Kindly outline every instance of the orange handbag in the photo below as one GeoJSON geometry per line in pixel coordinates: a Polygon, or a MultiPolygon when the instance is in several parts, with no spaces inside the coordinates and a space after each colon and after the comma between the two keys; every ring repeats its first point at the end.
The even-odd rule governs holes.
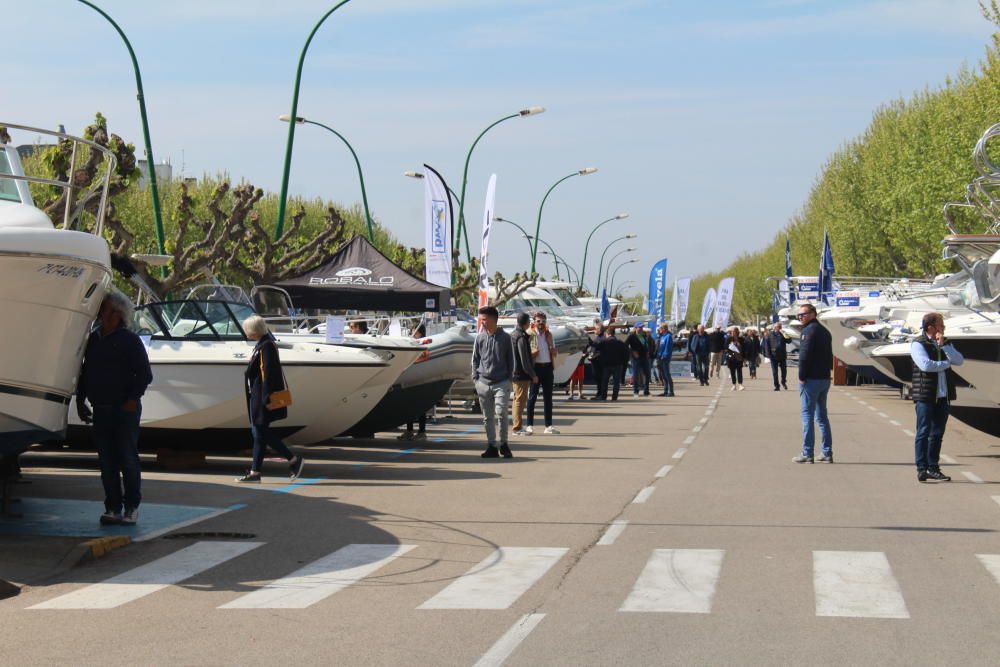
{"type": "MultiPolygon", "coordinates": [[[[268,396],[268,401],[266,407],[269,410],[277,410],[292,405],[292,396],[288,386],[287,380],[282,370],[282,376],[285,389],[270,393],[268,396]]],[[[261,377],[262,383],[265,383],[265,374],[263,360],[263,356],[261,353],[260,358],[261,377]]],[[[277,348],[275,345],[275,351],[277,354],[277,348]]]]}

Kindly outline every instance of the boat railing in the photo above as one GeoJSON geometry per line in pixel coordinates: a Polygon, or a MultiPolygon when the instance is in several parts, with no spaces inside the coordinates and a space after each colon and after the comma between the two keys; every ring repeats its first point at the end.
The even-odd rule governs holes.
{"type": "Polygon", "coordinates": [[[79,219],[85,208],[95,197],[99,197],[98,209],[95,215],[95,235],[101,235],[107,209],[108,197],[111,179],[116,170],[117,159],[111,150],[93,141],[63,132],[50,130],[0,121],[0,145],[4,146],[13,144],[7,130],[17,130],[55,138],[58,142],[69,141],[72,146],[66,180],[27,175],[0,173],[0,179],[26,183],[57,187],[64,192],[63,229],[69,229],[79,219]],[[83,164],[85,149],[96,151],[102,154],[104,161],[104,171],[88,185],[82,187],[74,182],[78,163],[83,164]]]}

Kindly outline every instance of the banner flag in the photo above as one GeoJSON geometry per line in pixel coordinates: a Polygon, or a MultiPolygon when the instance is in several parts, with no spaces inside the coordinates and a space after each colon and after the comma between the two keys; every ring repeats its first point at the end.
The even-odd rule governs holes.
{"type": "MultiPolygon", "coordinates": [[[[790,243],[790,239],[786,236],[785,261],[785,268],[786,284],[791,282],[793,276],[790,243]]],[[[789,291],[789,298],[786,305],[791,305],[795,300],[795,295],[794,291],[789,291]]]]}
{"type": "Polygon", "coordinates": [[[792,303],[792,298],[789,281],[787,279],[783,279],[778,282],[778,286],[775,297],[779,309],[785,306],[790,306],[792,303]]]}
{"type": "Polygon", "coordinates": [[[489,287],[488,268],[488,249],[490,232],[494,216],[495,202],[496,174],[492,174],[490,178],[486,195],[483,225],[479,280],[479,307],[487,306],[489,301],[488,292],[489,287]]]}
{"type": "Polygon", "coordinates": [[[709,319],[715,309],[716,299],[716,292],[715,288],[710,287],[706,292],[703,302],[700,323],[706,326],[708,325],[709,319]]]}
{"type": "Polygon", "coordinates": [[[606,287],[602,289],[600,315],[602,322],[607,321],[610,319],[611,308],[609,299],[608,299],[606,287]]]}
{"type": "Polygon", "coordinates": [[[675,323],[680,322],[679,311],[678,281],[675,279],[671,302],[671,314],[670,319],[675,323]]]}
{"type": "Polygon", "coordinates": [[[728,326],[733,299],[734,285],[735,280],[732,276],[721,280],[718,287],[715,313],[713,321],[713,327],[725,328],[728,326]]]}
{"type": "Polygon", "coordinates": [[[832,254],[832,250],[827,232],[824,230],[824,242],[819,273],[819,300],[829,305],[834,301],[836,288],[833,279],[833,274],[835,270],[832,254]]]}
{"type": "Polygon", "coordinates": [[[452,244],[452,232],[453,210],[446,184],[440,174],[428,165],[424,164],[425,206],[425,252],[426,256],[425,279],[432,284],[451,288],[452,244]]]}
{"type": "Polygon", "coordinates": [[[677,289],[677,294],[679,301],[679,307],[678,305],[679,315],[678,322],[686,319],[690,297],[691,277],[683,277],[678,280],[676,285],[677,289]]]}
{"type": "Polygon", "coordinates": [[[647,302],[647,310],[651,315],[657,325],[665,320],[665,282],[667,267],[667,259],[661,259],[653,265],[650,272],[649,281],[649,288],[647,302]]]}

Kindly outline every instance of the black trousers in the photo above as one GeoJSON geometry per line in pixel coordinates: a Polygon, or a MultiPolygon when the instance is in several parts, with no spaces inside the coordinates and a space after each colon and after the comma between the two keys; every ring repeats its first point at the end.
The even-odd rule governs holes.
{"type": "Polygon", "coordinates": [[[554,370],[552,363],[536,363],[534,367],[540,382],[530,384],[527,406],[527,414],[526,423],[529,427],[534,425],[534,414],[539,391],[543,394],[543,402],[544,418],[546,427],[552,426],[553,392],[554,370]]]}
{"type": "Polygon", "coordinates": [[[743,368],[742,364],[738,365],[730,365],[729,369],[731,377],[731,380],[734,385],[743,383],[743,368]]]}
{"type": "Polygon", "coordinates": [[[696,375],[700,382],[704,383],[708,383],[709,367],[709,356],[699,356],[701,355],[695,357],[696,369],[696,375]]]}
{"type": "Polygon", "coordinates": [[[772,356],[770,363],[774,385],[775,389],[779,388],[779,366],[780,368],[780,384],[785,386],[787,377],[787,364],[785,359],[776,360],[772,356]]]}
{"type": "Polygon", "coordinates": [[[621,378],[623,365],[602,365],[602,372],[598,387],[598,396],[605,399],[608,397],[609,382],[612,384],[612,398],[617,400],[621,384],[621,378]]]}

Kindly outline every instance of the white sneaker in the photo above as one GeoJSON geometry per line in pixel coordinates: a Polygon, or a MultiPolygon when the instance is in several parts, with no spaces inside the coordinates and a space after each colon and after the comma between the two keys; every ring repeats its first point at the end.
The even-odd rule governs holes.
{"type": "Polygon", "coordinates": [[[526,426],[523,432],[523,435],[532,435],[533,433],[533,427],[531,426],[526,426]]]}
{"type": "Polygon", "coordinates": [[[737,388],[736,385],[732,385],[730,391],[736,391],[737,388]]]}
{"type": "Polygon", "coordinates": [[[522,436],[526,435],[525,431],[522,429],[516,429],[518,430],[513,430],[512,433],[515,436],[522,436]]]}
{"type": "Polygon", "coordinates": [[[574,395],[569,395],[568,398],[569,402],[570,401],[576,400],[576,399],[574,395]]]}
{"type": "Polygon", "coordinates": [[[740,391],[744,391],[745,389],[745,388],[742,384],[738,386],[738,390],[740,391]]]}
{"type": "Polygon", "coordinates": [[[544,433],[547,434],[558,434],[560,433],[555,427],[551,426],[545,428],[544,433]]]}

